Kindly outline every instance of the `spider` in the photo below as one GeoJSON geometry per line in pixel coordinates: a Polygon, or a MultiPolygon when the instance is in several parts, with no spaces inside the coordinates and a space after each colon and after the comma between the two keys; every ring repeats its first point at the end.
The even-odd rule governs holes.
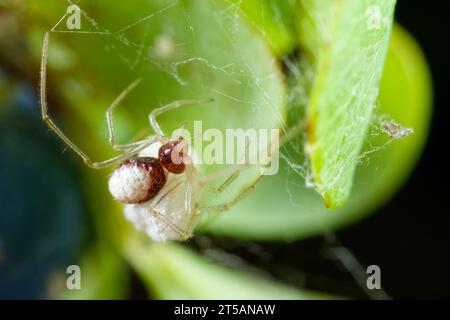
{"type": "Polygon", "coordinates": [[[94,169],[102,169],[115,165],[116,167],[109,178],[109,190],[114,199],[125,204],[124,211],[126,218],[132,222],[138,230],[145,232],[154,241],[178,240],[183,241],[189,239],[198,223],[203,212],[218,212],[227,210],[240,200],[253,188],[254,184],[250,185],[229,201],[221,204],[203,207],[199,206],[199,199],[207,184],[213,179],[225,174],[230,175],[216,191],[221,192],[234,181],[244,165],[237,165],[222,171],[203,176],[199,175],[193,162],[189,155],[185,152],[186,142],[181,139],[171,140],[166,136],[155,118],[162,113],[187,105],[201,104],[213,101],[212,99],[186,100],[179,100],[153,110],[149,115],[149,122],[155,134],[141,140],[126,144],[116,144],[112,112],[130,92],[139,84],[140,80],[133,82],[115,99],[106,112],[106,117],[109,134],[109,141],[113,149],[123,153],[110,159],[99,162],[95,162],[74,143],[69,139],[48,115],[46,80],[49,33],[45,33],[41,63],[40,94],[41,118],[53,132],[70,148],[81,157],[87,166],[94,169]]]}

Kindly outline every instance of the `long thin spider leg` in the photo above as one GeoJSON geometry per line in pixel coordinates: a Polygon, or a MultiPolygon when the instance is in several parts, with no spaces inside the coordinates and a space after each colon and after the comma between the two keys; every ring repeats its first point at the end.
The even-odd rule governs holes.
{"type": "Polygon", "coordinates": [[[47,56],[48,49],[49,33],[46,33],[44,40],[42,58],[41,63],[40,94],[41,115],[43,120],[48,126],[52,130],[74,151],[84,160],[86,164],[90,165],[92,163],[88,156],[81,150],[67,137],[64,134],[56,125],[48,115],[48,113],[46,83],[47,56]]]}
{"type": "Polygon", "coordinates": [[[152,136],[145,140],[140,144],[133,148],[126,150],[121,154],[117,156],[107,160],[99,162],[94,162],[89,166],[95,169],[102,169],[115,164],[119,162],[121,162],[137,154],[141,151],[149,146],[159,140],[159,136],[152,136]]]}
{"type": "Polygon", "coordinates": [[[189,156],[185,155],[185,160],[188,160],[185,164],[185,173],[188,184],[186,191],[185,200],[186,198],[185,205],[185,209],[190,215],[189,221],[187,225],[187,229],[188,233],[192,233],[192,226],[197,217],[200,213],[196,208],[192,209],[192,195],[196,192],[195,196],[199,198],[202,191],[201,186],[200,188],[196,187],[197,185],[195,184],[196,180],[196,171],[195,167],[192,163],[192,159],[189,156]]]}
{"type": "Polygon", "coordinates": [[[304,131],[308,124],[307,125],[307,121],[301,121],[294,126],[290,128],[286,131],[284,133],[281,137],[279,145],[279,147],[282,147],[292,139],[300,134],[300,132],[304,131]]]}
{"type": "Polygon", "coordinates": [[[199,215],[203,212],[197,207],[194,208],[189,211],[190,216],[189,221],[187,225],[187,230],[189,234],[192,234],[194,222],[198,219],[199,215]]]}
{"type": "Polygon", "coordinates": [[[186,241],[189,237],[189,235],[180,228],[174,224],[169,220],[162,214],[152,208],[149,208],[149,211],[152,215],[154,217],[158,220],[162,221],[170,228],[181,236],[182,240],[186,241]]]}
{"type": "Polygon", "coordinates": [[[165,136],[164,132],[163,131],[159,125],[156,119],[157,116],[168,111],[187,105],[202,104],[214,101],[213,99],[194,99],[192,100],[179,100],[158,108],[155,108],[149,115],[149,121],[151,126],[155,132],[157,134],[161,136],[165,136]]]}
{"type": "MultiPolygon", "coordinates": [[[[231,174],[217,189],[216,191],[220,193],[221,192],[222,192],[238,178],[240,174],[241,170],[237,170],[231,174]]],[[[249,154],[249,149],[250,143],[247,139],[245,149],[245,151],[243,156],[244,160],[244,165],[246,162],[246,160],[249,154]]]]}
{"type": "Polygon", "coordinates": [[[249,194],[256,186],[256,184],[260,181],[263,176],[261,175],[251,184],[246,187],[238,194],[232,199],[231,200],[221,204],[202,207],[198,207],[199,210],[203,212],[216,213],[229,210],[232,207],[239,202],[249,194]]]}
{"type": "Polygon", "coordinates": [[[112,103],[106,112],[106,118],[108,127],[109,137],[109,141],[112,147],[116,150],[122,150],[132,148],[143,141],[140,141],[123,145],[117,145],[115,141],[115,132],[113,122],[113,111],[123,100],[141,81],[141,79],[137,79],[125,88],[119,95],[112,103]]]}
{"type": "MultiPolygon", "coordinates": [[[[193,230],[198,222],[199,216],[200,216],[202,212],[196,205],[193,209],[192,206],[192,199],[194,192],[201,192],[201,190],[196,190],[194,189],[192,184],[188,184],[187,188],[186,189],[185,200],[186,198],[185,205],[185,209],[187,213],[188,211],[189,216],[189,220],[187,224],[186,230],[189,235],[192,236],[193,232],[193,230]]],[[[196,198],[198,196],[199,198],[199,194],[196,194],[196,198]]]]}
{"type": "Polygon", "coordinates": [[[41,64],[40,93],[40,97],[41,115],[43,120],[51,130],[55,132],[60,139],[77,154],[81,157],[87,166],[94,169],[101,169],[127,159],[145,148],[156,141],[159,138],[156,136],[152,136],[138,144],[134,147],[119,155],[107,160],[99,162],[95,162],[64,134],[61,130],[48,115],[47,94],[46,78],[47,74],[47,58],[49,38],[49,34],[48,31],[45,35],[43,46],[43,50],[41,64]]]}
{"type": "Polygon", "coordinates": [[[151,206],[154,207],[158,206],[165,197],[166,197],[183,183],[179,181],[175,181],[177,182],[172,182],[165,185],[164,190],[168,190],[163,193],[162,194],[162,189],[156,198],[152,201],[151,206]]]}
{"type": "MultiPolygon", "coordinates": [[[[252,191],[257,183],[262,177],[261,174],[253,183],[246,187],[240,192],[231,200],[221,204],[201,207],[197,205],[195,209],[195,214],[198,215],[204,212],[212,213],[216,213],[230,209],[233,206],[240,201],[252,191]]],[[[215,179],[219,176],[228,171],[230,176],[215,190],[218,193],[224,192],[223,191],[238,178],[240,173],[245,167],[251,165],[247,162],[241,165],[237,165],[201,178],[203,184],[215,179]]],[[[247,141],[244,156],[246,160],[249,152],[249,141],[247,141]]]]}
{"type": "MultiPolygon", "coordinates": [[[[168,227],[170,227],[182,236],[182,240],[186,240],[191,237],[192,233],[190,229],[191,223],[193,221],[189,221],[186,231],[170,222],[167,218],[160,213],[153,209],[158,206],[168,195],[176,190],[180,186],[185,182],[183,181],[173,181],[170,185],[170,183],[163,188],[167,191],[157,196],[152,202],[149,206],[149,210],[152,210],[155,217],[160,219],[164,221],[168,227]],[[156,217],[154,212],[159,213],[156,217]]],[[[190,208],[188,209],[185,208],[186,212],[190,213],[190,208]]],[[[186,200],[191,201],[187,199],[191,195],[186,195],[186,200]]],[[[186,192],[190,192],[189,185],[186,192]]],[[[186,207],[186,203],[185,201],[185,205],[186,207]]]]}
{"type": "Polygon", "coordinates": [[[145,141],[147,140],[145,138],[144,140],[140,140],[138,141],[125,144],[119,144],[121,145],[115,144],[113,148],[118,151],[123,151],[131,149],[136,147],[145,141]]]}
{"type": "Polygon", "coordinates": [[[222,192],[229,186],[239,177],[240,173],[240,171],[236,171],[238,172],[234,172],[231,176],[230,174],[229,178],[224,181],[216,190],[216,192],[222,192]]]}
{"type": "MultiPolygon", "coordinates": [[[[140,140],[138,140],[138,141],[125,144],[117,145],[118,144],[115,145],[116,149],[117,150],[124,151],[137,147],[141,144],[145,142],[148,138],[140,140]]],[[[159,141],[162,145],[163,144],[167,143],[167,138],[163,136],[156,135],[152,136],[155,137],[155,141],[159,141]]]]}
{"type": "Polygon", "coordinates": [[[223,191],[232,183],[238,178],[241,171],[251,165],[247,160],[249,152],[249,146],[250,144],[248,140],[247,140],[243,157],[244,163],[240,164],[236,164],[224,169],[215,172],[197,179],[196,184],[202,186],[207,184],[212,181],[224,176],[228,176],[224,182],[217,188],[213,189],[217,194],[223,191]]]}
{"type": "MultiPolygon", "coordinates": [[[[204,213],[208,213],[217,214],[226,211],[230,209],[239,202],[251,193],[251,192],[256,186],[256,185],[260,180],[263,176],[259,176],[253,183],[249,185],[245,188],[231,200],[217,205],[202,206],[196,205],[192,214],[191,221],[195,221],[198,215],[204,213]]],[[[219,215],[212,216],[208,217],[206,224],[209,224],[219,217],[219,215]]]]}

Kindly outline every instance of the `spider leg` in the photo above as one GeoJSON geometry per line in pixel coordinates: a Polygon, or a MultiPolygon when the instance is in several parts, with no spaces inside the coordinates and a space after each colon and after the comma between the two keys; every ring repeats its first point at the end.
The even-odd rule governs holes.
{"type": "MultiPolygon", "coordinates": [[[[230,200],[220,204],[201,207],[197,207],[202,211],[216,213],[228,210],[244,198],[255,188],[257,183],[262,179],[263,175],[259,175],[253,182],[245,187],[236,195],[230,200]]],[[[244,165],[236,165],[231,168],[230,176],[226,179],[224,183],[218,187],[216,191],[219,193],[225,191],[227,187],[233,183],[237,179],[239,175],[242,170],[243,166],[249,166],[249,163],[245,163],[244,165]]],[[[288,131],[286,135],[281,139],[280,143],[273,143],[273,140],[268,146],[269,150],[271,150],[270,154],[273,155],[273,148],[277,148],[281,145],[286,143],[301,130],[303,129],[305,125],[304,123],[300,123],[291,130],[293,131],[288,131]]],[[[268,163],[260,164],[260,168],[265,170],[270,166],[270,162],[268,163]]],[[[206,181],[211,180],[212,176],[203,177],[203,183],[208,182],[206,181]]],[[[246,153],[248,153],[248,144],[247,142],[246,153]]],[[[216,173],[211,174],[216,176],[216,173]]],[[[218,174],[222,174],[219,171],[218,174]]]]}
{"type": "Polygon", "coordinates": [[[261,174],[255,181],[246,187],[240,192],[232,199],[226,202],[216,205],[207,206],[203,207],[198,207],[198,208],[201,212],[216,213],[226,211],[230,209],[236,204],[246,197],[256,186],[256,185],[260,180],[263,176],[261,174]]]}
{"type": "Polygon", "coordinates": [[[150,208],[149,211],[155,219],[159,220],[166,224],[166,226],[173,230],[174,231],[179,234],[182,240],[185,241],[190,238],[190,235],[184,231],[179,227],[174,224],[162,214],[152,208],[150,208]]]}
{"type": "MultiPolygon", "coordinates": [[[[226,169],[218,171],[200,178],[200,182],[199,183],[204,185],[211,181],[216,179],[221,176],[229,174],[225,180],[219,187],[214,190],[217,193],[221,193],[225,191],[239,176],[241,171],[250,166],[250,162],[249,164],[246,160],[243,164],[238,164],[226,169]]],[[[201,213],[203,212],[216,213],[228,210],[233,206],[240,201],[251,192],[262,177],[260,174],[251,184],[246,187],[230,200],[226,202],[216,205],[205,206],[203,207],[197,206],[196,209],[201,213]]],[[[249,142],[247,141],[245,150],[244,159],[248,159],[249,149],[249,142]]]]}
{"type": "Polygon", "coordinates": [[[213,99],[194,99],[192,100],[180,100],[172,102],[164,106],[157,108],[154,109],[149,115],[149,121],[151,126],[157,135],[164,136],[165,136],[164,132],[163,131],[159,125],[156,119],[157,116],[168,111],[178,108],[182,106],[207,103],[213,101],[213,99]]]}
{"type": "Polygon", "coordinates": [[[192,235],[194,223],[199,217],[199,216],[203,213],[201,209],[196,206],[197,207],[195,207],[189,211],[190,217],[189,221],[187,225],[187,231],[192,235]]]}
{"type": "MultiPolygon", "coordinates": [[[[140,140],[138,141],[125,144],[119,144],[121,145],[116,144],[112,147],[116,150],[119,151],[125,151],[136,147],[142,143],[146,141],[145,138],[144,140],[140,140]]],[[[158,140],[157,138],[156,140],[158,140]]]]}
{"type": "Polygon", "coordinates": [[[123,100],[141,81],[141,79],[137,79],[125,88],[119,95],[112,103],[106,112],[106,118],[108,127],[109,137],[109,141],[112,147],[116,150],[124,150],[132,148],[138,145],[143,142],[143,140],[122,145],[116,144],[115,139],[115,132],[113,122],[113,111],[123,100]]]}
{"type": "Polygon", "coordinates": [[[129,158],[153,143],[159,138],[156,136],[152,136],[133,145],[132,147],[121,154],[110,159],[99,162],[92,161],[88,155],[84,152],[69,138],[61,130],[50,117],[48,113],[46,77],[47,73],[47,57],[48,51],[49,33],[46,33],[44,38],[43,49],[41,64],[40,93],[40,98],[41,116],[43,120],[52,131],[69,147],[82,158],[86,165],[94,169],[101,169],[122,161],[129,158]]]}
{"type": "Polygon", "coordinates": [[[245,149],[243,157],[244,160],[242,164],[237,164],[230,167],[213,173],[200,178],[197,184],[204,185],[222,176],[228,175],[228,177],[218,188],[214,188],[215,193],[221,193],[238,178],[241,171],[250,165],[247,160],[248,159],[250,142],[247,139],[245,149]]]}
{"type": "Polygon", "coordinates": [[[202,212],[196,208],[192,208],[192,197],[195,191],[195,197],[200,197],[201,189],[195,188],[196,171],[194,166],[190,157],[186,155],[184,160],[188,160],[185,164],[185,173],[188,183],[186,191],[185,200],[186,198],[185,205],[185,209],[190,215],[189,221],[187,225],[187,229],[188,233],[192,234],[194,224],[198,217],[202,212]]]}
{"type": "MultiPolygon", "coordinates": [[[[220,204],[201,207],[196,207],[203,212],[216,213],[227,211],[244,198],[255,188],[257,183],[262,179],[263,175],[259,175],[252,183],[248,185],[244,188],[235,196],[230,200],[220,204]]],[[[221,193],[238,178],[241,170],[250,164],[246,163],[242,165],[236,165],[221,172],[214,173],[201,178],[201,183],[208,183],[208,181],[216,179],[218,175],[220,175],[230,169],[230,175],[216,190],[217,193],[221,193]]],[[[286,143],[301,131],[305,128],[305,123],[303,122],[297,125],[287,132],[282,138],[279,144],[275,146],[277,147],[286,143]]],[[[271,164],[261,164],[261,168],[267,169],[271,164]]],[[[247,145],[246,152],[248,152],[248,143],[247,145]]],[[[269,147],[273,146],[272,143],[269,147]]]]}
{"type": "MultiPolygon", "coordinates": [[[[115,139],[115,132],[113,122],[113,111],[131,91],[139,85],[142,79],[137,79],[125,88],[113,102],[107,110],[106,112],[107,126],[108,124],[109,139],[111,146],[116,150],[122,151],[131,149],[137,147],[147,139],[145,139],[125,144],[116,144],[115,139]]],[[[162,136],[158,136],[158,140],[164,143],[165,141],[162,136]]]]}
{"type": "Polygon", "coordinates": [[[227,189],[228,186],[230,185],[239,177],[240,171],[237,171],[233,173],[216,189],[216,192],[220,193],[227,189]]]}
{"type": "MultiPolygon", "coordinates": [[[[200,206],[196,204],[191,214],[190,222],[189,222],[187,230],[191,230],[193,222],[197,219],[200,214],[206,213],[217,214],[228,210],[238,203],[248,195],[256,186],[256,185],[263,176],[259,176],[255,181],[246,187],[234,197],[230,200],[221,204],[204,206],[200,206]]],[[[209,217],[207,223],[209,224],[219,216],[209,217]]]]}
{"type": "MultiPolygon", "coordinates": [[[[181,240],[185,241],[192,236],[192,232],[191,228],[192,224],[192,219],[187,224],[188,228],[182,228],[176,225],[172,222],[166,217],[155,209],[167,196],[173,192],[179,187],[185,183],[185,179],[180,180],[174,180],[170,181],[158,195],[154,199],[149,205],[149,210],[154,218],[164,222],[167,228],[168,227],[177,233],[181,236],[181,240]]],[[[191,194],[186,194],[185,201],[185,211],[190,214],[191,210],[191,198],[192,192],[189,183],[187,186],[186,192],[191,194]]]]}

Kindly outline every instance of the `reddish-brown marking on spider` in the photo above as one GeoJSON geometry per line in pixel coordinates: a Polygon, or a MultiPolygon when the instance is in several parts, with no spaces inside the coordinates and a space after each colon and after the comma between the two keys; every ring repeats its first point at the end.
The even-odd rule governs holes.
{"type": "Polygon", "coordinates": [[[180,174],[184,172],[185,168],[183,147],[183,141],[180,137],[180,140],[176,141],[172,141],[160,147],[158,154],[158,158],[162,166],[168,171],[175,174],[180,174]]]}
{"type": "Polygon", "coordinates": [[[109,188],[110,192],[115,199],[121,202],[129,204],[137,204],[147,202],[156,196],[166,183],[166,169],[169,173],[178,174],[184,173],[185,169],[183,147],[182,139],[175,141],[171,141],[161,146],[158,153],[158,159],[151,157],[134,157],[125,161],[112,172],[109,181],[109,188]]]}

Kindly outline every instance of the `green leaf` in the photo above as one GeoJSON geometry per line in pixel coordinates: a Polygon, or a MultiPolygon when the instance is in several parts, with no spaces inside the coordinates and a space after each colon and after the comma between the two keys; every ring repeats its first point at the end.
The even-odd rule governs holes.
{"type": "Polygon", "coordinates": [[[395,0],[363,0],[359,1],[349,0],[302,0],[303,14],[310,19],[299,18],[299,35],[301,43],[313,54],[315,73],[308,106],[307,144],[306,149],[309,157],[312,174],[316,188],[322,196],[326,207],[333,209],[343,206],[349,198],[355,170],[360,152],[364,142],[376,100],[392,24],[395,0]]]}
{"type": "Polygon", "coordinates": [[[128,236],[124,249],[124,253],[156,297],[162,299],[297,299],[324,299],[337,298],[325,294],[303,290],[288,286],[269,279],[262,278],[254,275],[220,266],[182,246],[174,243],[159,244],[155,243],[150,244],[128,236]]]}
{"type": "MultiPolygon", "coordinates": [[[[390,140],[386,134],[370,135],[370,139],[366,141],[363,153],[368,153],[367,158],[357,168],[351,197],[348,205],[335,211],[324,209],[321,197],[314,191],[305,187],[305,180],[283,161],[281,164],[279,175],[265,177],[252,194],[240,203],[228,213],[219,216],[203,228],[205,232],[255,240],[292,240],[325,233],[346,225],[362,218],[388,201],[402,185],[414,167],[421,153],[427,137],[432,107],[431,94],[432,90],[430,73],[424,56],[419,46],[409,34],[397,25],[393,30],[380,87],[378,114],[387,116],[402,125],[414,129],[414,133],[400,140],[390,140]]],[[[299,157],[290,161],[302,163],[299,157]]]]}

